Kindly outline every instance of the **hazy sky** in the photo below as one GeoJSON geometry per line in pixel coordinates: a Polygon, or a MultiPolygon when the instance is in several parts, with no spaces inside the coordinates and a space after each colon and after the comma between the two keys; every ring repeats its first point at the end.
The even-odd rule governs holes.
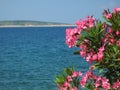
{"type": "Polygon", "coordinates": [[[108,9],[108,7],[111,11],[116,7],[120,7],[120,0],[0,0],[0,20],[27,20],[42,21],[57,22],[74,23],[79,19],[82,18],[84,18],[89,15],[93,15],[98,18],[101,19],[102,17],[102,13],[104,9],[108,9]]]}

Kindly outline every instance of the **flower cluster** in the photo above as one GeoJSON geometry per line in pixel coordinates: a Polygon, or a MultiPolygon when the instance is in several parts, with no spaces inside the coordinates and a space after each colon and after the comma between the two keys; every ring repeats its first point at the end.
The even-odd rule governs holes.
{"type": "Polygon", "coordinates": [[[56,81],[58,84],[58,90],[78,90],[79,86],[78,88],[79,78],[81,75],[82,77],[82,72],[78,71],[75,71],[74,68],[68,68],[66,69],[65,69],[62,75],[63,76],[58,76],[56,77],[56,81]]]}
{"type": "Polygon", "coordinates": [[[117,82],[114,82],[113,87],[114,90],[118,90],[120,87],[120,80],[117,80],[117,82]]]}
{"type": "Polygon", "coordinates": [[[82,88],[87,87],[91,90],[100,90],[98,89],[110,90],[112,87],[112,90],[115,89],[113,90],[118,90],[120,87],[120,80],[117,80],[117,81],[112,84],[114,85],[110,85],[109,79],[106,79],[108,78],[102,76],[98,76],[95,74],[94,74],[92,69],[90,69],[84,76],[81,71],[76,71],[73,69],[66,68],[68,69],[65,69],[69,71],[65,71],[65,75],[61,76],[62,77],[57,77],[56,81],[58,84],[58,90],[79,90],[79,89],[81,90],[79,86],[84,87],[82,88]],[[82,77],[82,78],[80,81],[79,78],[82,77]]]}
{"type": "Polygon", "coordinates": [[[92,71],[88,71],[84,76],[80,82],[80,85],[83,87],[87,86],[86,87],[89,85],[92,85],[92,88],[94,88],[94,90],[98,90],[99,87],[101,87],[106,90],[109,90],[110,89],[110,85],[109,80],[105,77],[95,75],[92,71]]]}
{"type": "Polygon", "coordinates": [[[115,8],[113,12],[112,13],[108,10],[105,10],[103,14],[103,16],[106,21],[107,22],[102,22],[97,20],[92,16],[88,16],[85,20],[81,20],[81,19],[76,22],[76,27],[74,28],[70,28],[66,30],[66,43],[70,48],[74,47],[78,47],[79,48],[79,52],[74,52],[82,56],[86,61],[90,63],[90,65],[93,65],[91,69],[83,76],[81,78],[83,79],[79,80],[79,83],[75,83],[73,78],[76,78],[82,75],[77,75],[76,72],[75,72],[63,78],[68,78],[66,79],[62,80],[66,82],[62,83],[57,82],[60,88],[61,86],[62,88],[58,90],[77,90],[81,87],[86,87],[91,90],[97,90],[101,89],[108,90],[120,90],[120,8],[115,8]],[[95,76],[94,71],[98,70],[96,71],[100,73],[97,73],[95,76]],[[67,89],[63,89],[64,86],[67,89]],[[72,77],[75,76],[77,77],[72,77]],[[72,85],[71,83],[72,81],[72,85]]]}
{"type": "Polygon", "coordinates": [[[66,30],[66,43],[67,43],[69,47],[78,46],[81,48],[80,52],[81,56],[85,58],[85,59],[91,63],[96,60],[96,61],[100,61],[104,58],[104,54],[103,51],[105,50],[104,47],[105,46],[103,42],[103,45],[102,42],[95,42],[91,41],[91,39],[95,39],[99,36],[99,39],[102,39],[102,36],[100,36],[101,33],[103,34],[104,33],[104,29],[107,27],[102,27],[106,25],[99,23],[102,24],[98,27],[97,26],[96,24],[98,24],[96,21],[95,23],[95,18],[92,16],[88,16],[87,19],[82,21],[82,20],[77,21],[76,26],[77,24],[77,27],[72,29],[72,28],[66,30]],[[95,32],[93,31],[94,29],[98,30],[98,31],[97,30],[95,34],[99,32],[101,32],[100,34],[96,35],[96,37],[93,37],[92,34],[93,33],[95,32]],[[94,44],[99,43],[99,48],[100,49],[96,50],[97,45],[94,44]],[[86,35],[85,35],[87,31],[88,32],[92,35],[88,35],[90,36],[86,35]],[[88,37],[85,38],[83,35],[88,36],[88,37]],[[98,28],[102,28],[103,29],[99,30],[98,29],[98,28]],[[84,37],[84,41],[83,39],[84,37]]]}
{"type": "Polygon", "coordinates": [[[76,22],[77,26],[77,28],[70,28],[66,30],[66,42],[70,48],[76,46],[77,42],[78,39],[80,34],[82,31],[83,30],[88,28],[94,26],[95,22],[95,19],[91,16],[92,17],[88,16],[86,20],[82,21],[83,20],[80,20],[76,22]]]}
{"type": "Polygon", "coordinates": [[[74,29],[70,28],[66,30],[66,42],[69,46],[70,48],[76,46],[78,38],[78,36],[80,33],[80,31],[76,28],[74,29]]]}

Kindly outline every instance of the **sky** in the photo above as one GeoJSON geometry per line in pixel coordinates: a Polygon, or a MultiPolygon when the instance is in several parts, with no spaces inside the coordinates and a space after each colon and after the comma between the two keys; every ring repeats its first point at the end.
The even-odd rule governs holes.
{"type": "Polygon", "coordinates": [[[53,22],[70,23],[74,23],[78,20],[81,19],[85,19],[88,15],[92,15],[98,19],[102,20],[102,14],[105,8],[106,9],[110,9],[110,11],[113,11],[115,7],[120,7],[120,0],[0,0],[0,21],[7,20],[24,20],[41,21],[53,22]]]}

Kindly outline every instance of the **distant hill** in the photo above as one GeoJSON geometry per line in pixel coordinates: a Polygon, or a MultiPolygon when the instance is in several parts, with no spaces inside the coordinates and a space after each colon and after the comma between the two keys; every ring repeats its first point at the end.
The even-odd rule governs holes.
{"type": "Polygon", "coordinates": [[[35,21],[25,21],[21,20],[23,21],[15,20],[17,21],[0,21],[0,26],[6,27],[9,26],[7,27],[12,26],[10,27],[15,26],[63,26],[61,25],[66,26],[72,26],[72,24],[63,23],[49,22],[35,21]]]}

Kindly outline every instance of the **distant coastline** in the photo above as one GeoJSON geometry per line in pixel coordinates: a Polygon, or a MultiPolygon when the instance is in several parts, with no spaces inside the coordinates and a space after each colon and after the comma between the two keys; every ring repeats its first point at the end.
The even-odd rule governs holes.
{"type": "Polygon", "coordinates": [[[0,28],[9,27],[68,27],[66,26],[71,27],[76,26],[74,24],[60,23],[52,22],[48,22],[34,21],[20,21],[16,20],[18,21],[0,21],[0,28]]]}
{"type": "Polygon", "coordinates": [[[8,28],[12,27],[10,28],[15,27],[73,27],[77,25],[3,25],[5,26],[0,26],[0,28],[5,28],[10,27],[8,28]]]}

